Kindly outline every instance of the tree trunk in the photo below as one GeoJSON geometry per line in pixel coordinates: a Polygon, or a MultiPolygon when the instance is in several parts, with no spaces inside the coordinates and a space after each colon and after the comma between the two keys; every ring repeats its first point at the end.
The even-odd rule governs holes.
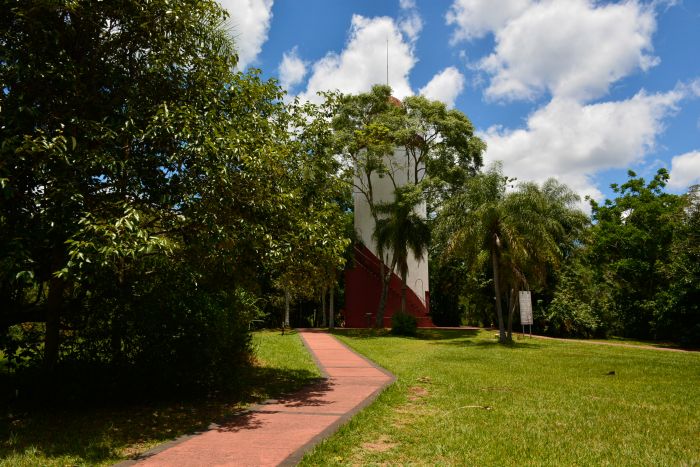
{"type": "Polygon", "coordinates": [[[503,316],[501,299],[499,265],[497,255],[497,237],[495,234],[492,241],[491,254],[493,271],[496,306],[499,328],[499,342],[503,343],[507,342],[507,338],[505,330],[503,316]]]}
{"type": "Polygon", "coordinates": [[[512,337],[513,321],[514,314],[517,304],[516,289],[511,289],[509,308],[508,322],[507,327],[508,325],[507,336],[508,340],[512,341],[512,337]]]}
{"type": "Polygon", "coordinates": [[[329,297],[329,329],[333,329],[334,327],[334,286],[330,286],[329,297]]]}
{"type": "MultiPolygon", "coordinates": [[[[392,261],[391,267],[387,268],[386,273],[382,275],[383,280],[382,287],[382,293],[380,297],[380,301],[376,315],[376,328],[382,328],[389,288],[391,280],[391,276],[396,264],[396,260],[395,257],[392,261]]],[[[385,266],[382,266],[382,271],[383,271],[385,266]]],[[[382,265],[384,264],[382,259],[382,265]]]]}
{"type": "Polygon", "coordinates": [[[285,289],[285,314],[283,323],[283,327],[289,327],[290,323],[289,317],[290,313],[290,294],[288,290],[289,289],[285,289]]]}
{"type": "Polygon", "coordinates": [[[322,315],[321,322],[321,327],[326,327],[327,323],[326,318],[326,289],[324,288],[322,292],[321,303],[321,311],[322,315]]]}
{"type": "Polygon", "coordinates": [[[126,315],[126,300],[127,294],[125,288],[125,281],[124,277],[125,271],[125,262],[123,257],[119,259],[117,279],[118,285],[118,304],[112,314],[111,331],[111,338],[112,360],[118,362],[122,361],[122,333],[123,335],[122,325],[126,315]]]}
{"type": "MultiPolygon", "coordinates": [[[[49,288],[47,302],[46,323],[44,345],[44,362],[46,370],[50,372],[54,370],[58,360],[58,354],[60,342],[60,316],[63,303],[63,296],[66,285],[64,280],[53,275],[49,281],[49,288]]],[[[58,271],[63,263],[63,256],[60,248],[54,248],[52,263],[52,271],[58,271]]]]}
{"type": "Polygon", "coordinates": [[[407,283],[406,272],[402,270],[402,278],[401,276],[402,282],[401,303],[401,311],[404,315],[406,312],[406,303],[407,287],[407,283]]]}

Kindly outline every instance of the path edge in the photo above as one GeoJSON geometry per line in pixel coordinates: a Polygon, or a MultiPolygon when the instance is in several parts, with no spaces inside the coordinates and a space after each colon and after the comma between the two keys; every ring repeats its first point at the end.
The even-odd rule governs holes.
{"type": "Polygon", "coordinates": [[[332,435],[358,413],[373,403],[376,398],[388,387],[395,383],[397,378],[394,374],[385,369],[350,347],[328,331],[321,331],[314,329],[296,329],[302,341],[309,352],[319,370],[326,379],[332,379],[327,376],[325,369],[311,349],[302,332],[310,332],[327,334],[349,351],[363,360],[389,378],[389,379],[380,386],[372,393],[361,402],[343,415],[283,460],[279,465],[287,467],[297,465],[308,451],[332,435]]]}

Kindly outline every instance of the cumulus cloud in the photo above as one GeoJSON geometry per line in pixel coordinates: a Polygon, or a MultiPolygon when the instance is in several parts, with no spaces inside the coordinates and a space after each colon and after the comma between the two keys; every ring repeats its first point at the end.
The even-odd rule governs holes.
{"type": "Polygon", "coordinates": [[[415,0],[400,0],[400,7],[402,11],[398,22],[399,28],[405,35],[411,43],[414,43],[418,38],[423,27],[423,21],[416,8],[415,0]]]}
{"type": "Polygon", "coordinates": [[[592,179],[596,174],[611,168],[623,168],[641,161],[654,150],[658,137],[663,132],[665,119],[676,111],[681,100],[699,93],[700,83],[680,84],[671,91],[652,94],[641,91],[626,100],[606,102],[595,101],[607,94],[612,84],[633,73],[648,70],[660,61],[653,54],[652,38],[656,29],[655,4],[632,0],[617,2],[600,2],[596,0],[502,0],[495,9],[492,0],[454,0],[446,18],[447,23],[454,26],[452,44],[493,34],[494,48],[489,54],[473,63],[486,79],[485,97],[495,100],[532,100],[548,95],[550,100],[530,114],[521,128],[492,127],[482,134],[488,145],[486,160],[503,160],[505,172],[522,180],[542,181],[550,177],[556,177],[580,193],[598,199],[603,196],[592,179]]]}
{"type": "Polygon", "coordinates": [[[413,49],[393,19],[388,17],[367,18],[360,15],[353,15],[347,45],[341,53],[330,52],[313,64],[306,90],[299,95],[303,99],[317,102],[321,99],[317,95],[318,91],[338,90],[345,93],[358,93],[368,91],[373,85],[387,83],[387,39],[389,52],[389,81],[395,97],[402,98],[412,93],[409,81],[409,74],[416,62],[413,49]]]}
{"type": "Polygon", "coordinates": [[[500,0],[496,8],[492,0],[455,0],[446,14],[447,24],[457,26],[450,41],[454,44],[462,40],[474,39],[482,37],[491,32],[499,30],[510,20],[518,16],[532,4],[532,0],[500,0]]]}
{"type": "Polygon", "coordinates": [[[229,21],[231,27],[236,49],[239,55],[238,68],[242,70],[255,61],[262,48],[262,46],[267,40],[272,14],[273,0],[220,0],[221,5],[228,11],[230,16],[229,21]]]}
{"type": "Polygon", "coordinates": [[[488,98],[512,100],[536,98],[547,92],[554,96],[588,100],[600,97],[607,93],[611,84],[637,70],[646,70],[658,63],[658,58],[652,55],[652,36],[656,29],[654,10],[633,0],[619,3],[604,4],[588,0],[543,0],[539,2],[520,0],[506,0],[497,10],[489,0],[455,0],[447,17],[448,23],[457,25],[452,39],[479,37],[492,31],[496,42],[493,52],[479,61],[477,67],[491,77],[485,92],[488,98]]]}
{"type": "Polygon", "coordinates": [[[419,14],[415,11],[412,11],[407,14],[401,17],[399,21],[399,27],[402,32],[406,35],[410,42],[415,42],[418,38],[423,26],[422,20],[419,14]]]}
{"type": "Polygon", "coordinates": [[[449,107],[454,107],[454,102],[463,89],[465,82],[464,76],[454,67],[448,67],[435,75],[424,87],[420,89],[419,93],[429,99],[434,100],[438,100],[444,103],[449,107]]]}
{"type": "Polygon", "coordinates": [[[602,196],[590,177],[603,170],[610,168],[622,168],[639,161],[655,147],[656,139],[664,131],[664,119],[676,111],[681,100],[688,96],[688,92],[678,86],[675,90],[664,93],[649,94],[643,91],[626,100],[585,105],[573,99],[565,98],[556,98],[529,116],[525,128],[512,130],[495,127],[489,129],[482,135],[488,146],[486,157],[488,161],[503,161],[505,173],[514,175],[521,179],[540,181],[550,177],[555,177],[567,184],[583,196],[587,195],[600,200],[602,196]]]}
{"type": "Polygon", "coordinates": [[[669,185],[669,187],[680,190],[684,190],[691,185],[700,183],[700,151],[692,151],[672,158],[669,185]]]}
{"type": "Polygon", "coordinates": [[[283,57],[278,69],[280,82],[281,87],[286,90],[290,89],[301,83],[306,73],[306,64],[298,55],[297,48],[295,47],[289,51],[283,54],[283,57]]]}

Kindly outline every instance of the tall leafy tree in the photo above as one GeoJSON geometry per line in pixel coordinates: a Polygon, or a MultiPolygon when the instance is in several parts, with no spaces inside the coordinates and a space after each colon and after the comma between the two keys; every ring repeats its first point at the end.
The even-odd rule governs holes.
{"type": "Polygon", "coordinates": [[[672,245],[676,228],[683,215],[685,202],[682,196],[667,193],[664,189],[669,177],[666,169],[660,169],[650,182],[632,172],[628,172],[629,179],[621,185],[611,185],[616,197],[601,204],[592,201],[592,216],[595,223],[591,233],[590,258],[595,267],[596,281],[605,287],[610,295],[611,314],[615,315],[624,335],[641,338],[656,337],[655,316],[659,307],[658,294],[669,289],[670,283],[665,267],[672,261],[672,245]]]}
{"type": "Polygon", "coordinates": [[[677,214],[673,237],[670,247],[671,260],[664,268],[664,274],[669,282],[669,288],[660,292],[655,313],[655,329],[658,337],[664,339],[672,339],[687,345],[700,346],[700,186],[696,185],[691,187],[683,197],[684,201],[681,211],[677,214]]]}
{"type": "Polygon", "coordinates": [[[4,334],[13,323],[42,322],[44,360],[48,369],[69,352],[86,359],[133,362],[140,358],[172,362],[170,354],[201,359],[202,367],[236,360],[230,357],[246,347],[244,303],[250,303],[245,291],[254,291],[253,273],[264,253],[274,247],[289,224],[280,221],[292,202],[283,182],[289,174],[283,160],[296,154],[290,147],[288,113],[277,84],[260,80],[258,72],[235,73],[237,58],[228,32],[221,28],[227,15],[215,1],[122,0],[111,2],[41,0],[36,2],[3,2],[0,23],[0,173],[2,184],[0,200],[0,331],[4,334]],[[61,346],[61,338],[71,339],[71,345],[61,346]]]}
{"type": "Polygon", "coordinates": [[[520,287],[529,288],[545,280],[546,267],[557,263],[562,255],[562,246],[570,239],[572,230],[582,228],[586,216],[574,209],[573,204],[578,198],[570,190],[554,181],[548,181],[541,188],[533,183],[522,184],[516,191],[507,192],[509,179],[501,173],[500,165],[496,165],[486,172],[466,180],[463,191],[447,202],[439,215],[437,232],[448,254],[460,256],[475,269],[490,268],[492,273],[500,342],[506,342],[512,339],[513,314],[517,303],[517,291],[520,287]],[[508,328],[505,321],[502,301],[504,296],[509,296],[508,328]]]}
{"type": "Polygon", "coordinates": [[[267,255],[269,267],[278,274],[277,282],[285,294],[285,312],[284,323],[289,326],[289,304],[294,297],[313,298],[326,295],[326,290],[334,288],[337,280],[337,270],[343,267],[347,248],[350,242],[349,227],[351,219],[347,212],[350,198],[349,188],[341,178],[340,162],[334,157],[332,142],[333,134],[330,127],[328,109],[314,104],[294,102],[289,108],[290,122],[290,140],[287,146],[291,156],[285,160],[286,177],[280,181],[290,201],[283,215],[288,226],[280,237],[277,248],[271,249],[267,255]]]}
{"type": "MultiPolygon", "coordinates": [[[[370,92],[357,95],[327,95],[326,105],[330,107],[333,115],[334,147],[343,161],[346,182],[357,196],[363,197],[367,203],[376,226],[380,222],[379,200],[376,195],[376,184],[379,179],[390,180],[395,191],[404,181],[419,188],[427,204],[429,218],[440,200],[449,196],[456,185],[460,186],[464,180],[478,171],[482,164],[482,154],[486,146],[474,133],[474,127],[466,116],[457,110],[448,108],[442,103],[428,100],[421,96],[409,97],[401,101],[391,96],[391,88],[387,86],[374,86],[370,92]],[[390,157],[399,150],[401,157],[390,157]]],[[[382,289],[377,316],[382,316],[393,266],[382,265],[381,277],[382,289]]],[[[384,261],[386,252],[378,248],[379,255],[384,261]]]]}

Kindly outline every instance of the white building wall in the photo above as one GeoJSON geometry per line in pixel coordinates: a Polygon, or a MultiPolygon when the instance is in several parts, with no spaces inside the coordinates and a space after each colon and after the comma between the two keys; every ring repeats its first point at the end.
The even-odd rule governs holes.
{"type": "MultiPolygon", "coordinates": [[[[376,244],[373,238],[375,223],[370,211],[369,205],[365,196],[360,190],[356,189],[353,194],[354,200],[354,226],[359,238],[368,249],[378,256],[376,244]]],[[[428,257],[427,251],[421,261],[416,261],[412,251],[408,257],[408,267],[407,284],[421,300],[425,302],[425,293],[429,290],[428,257]]],[[[387,156],[385,160],[387,167],[391,168],[396,185],[401,186],[405,185],[409,179],[413,181],[413,162],[406,156],[405,148],[398,148],[392,156],[387,156]]],[[[372,175],[373,196],[375,205],[381,203],[394,202],[394,185],[390,177],[386,175],[381,178],[377,174],[372,175]]],[[[416,213],[422,217],[426,218],[426,205],[423,201],[415,209],[416,213]]],[[[385,252],[384,264],[390,265],[392,252],[385,252]]],[[[361,186],[367,185],[357,178],[355,184],[361,186]]]]}

